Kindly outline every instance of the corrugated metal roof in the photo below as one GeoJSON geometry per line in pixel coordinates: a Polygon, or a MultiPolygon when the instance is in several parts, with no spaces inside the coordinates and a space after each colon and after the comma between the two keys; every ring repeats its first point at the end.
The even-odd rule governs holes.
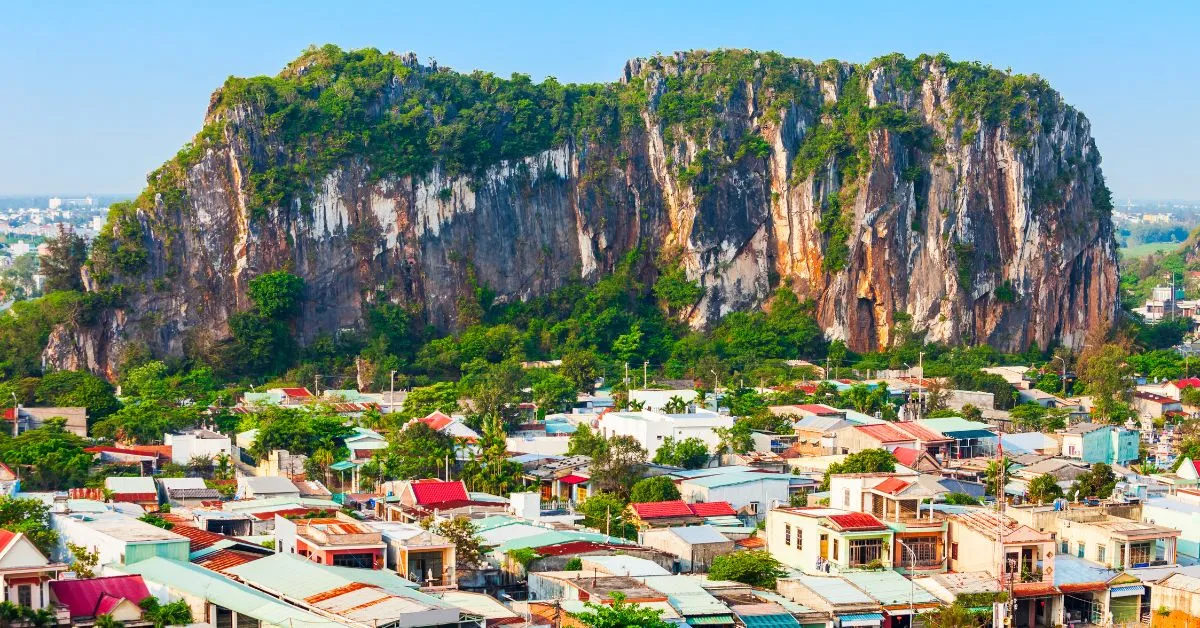
{"type": "Polygon", "coordinates": [[[648,502],[632,503],[630,505],[638,516],[642,519],[688,517],[694,516],[692,511],[684,501],[680,500],[670,500],[672,501],[648,502]]]}
{"type": "Polygon", "coordinates": [[[854,512],[849,513],[828,515],[826,518],[835,525],[835,527],[842,531],[886,530],[887,526],[874,516],[868,513],[854,512]]]}
{"type": "Polygon", "coordinates": [[[730,540],[721,534],[711,526],[707,525],[701,525],[699,526],[673,527],[669,529],[682,540],[690,545],[720,543],[728,543],[730,540]]]}
{"type": "Polygon", "coordinates": [[[784,628],[799,627],[800,623],[790,614],[786,613],[766,615],[745,615],[737,613],[738,618],[743,622],[746,628],[784,628]]]}
{"type": "Polygon", "coordinates": [[[753,472],[737,472],[735,473],[728,473],[684,480],[685,483],[705,488],[714,488],[759,482],[768,482],[777,481],[790,482],[790,476],[786,474],[753,472]]]}
{"type": "Polygon", "coordinates": [[[204,599],[234,611],[276,626],[341,626],[337,622],[300,609],[231,579],[195,565],[154,557],[131,565],[112,565],[117,570],[140,575],[146,580],[204,599]]]}
{"type": "Polygon", "coordinates": [[[614,576],[622,576],[637,577],[670,575],[670,572],[654,562],[646,559],[629,556],[614,556],[595,556],[583,557],[585,572],[589,563],[595,565],[614,576]]]}
{"type": "Polygon", "coordinates": [[[157,490],[153,478],[149,477],[109,477],[105,479],[105,488],[115,493],[123,493],[146,494],[157,495],[157,490]]]}
{"type": "Polygon", "coordinates": [[[645,577],[643,582],[649,587],[666,595],[672,607],[676,609],[682,616],[688,617],[730,613],[728,607],[710,593],[704,589],[700,582],[686,576],[672,575],[666,576],[645,577]]]}
{"type": "Polygon", "coordinates": [[[821,597],[831,605],[856,604],[872,604],[876,601],[842,578],[802,575],[792,578],[821,597]]]}
{"type": "Polygon", "coordinates": [[[874,572],[852,572],[842,575],[845,579],[878,602],[885,606],[904,604],[922,604],[937,603],[939,600],[924,589],[914,585],[914,583],[897,572],[889,570],[874,572]]]}

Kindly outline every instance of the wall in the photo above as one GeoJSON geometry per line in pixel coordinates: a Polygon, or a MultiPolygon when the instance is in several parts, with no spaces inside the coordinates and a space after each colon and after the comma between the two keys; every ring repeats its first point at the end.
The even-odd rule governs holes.
{"type": "Polygon", "coordinates": [[[159,557],[184,562],[189,561],[190,543],[187,539],[176,540],[148,543],[126,544],[125,549],[125,564],[131,564],[154,557],[159,557]]]}
{"type": "Polygon", "coordinates": [[[1193,628],[1200,624],[1200,599],[1195,592],[1172,588],[1162,585],[1151,586],[1151,594],[1150,607],[1152,628],[1193,628]],[[1159,610],[1170,610],[1169,614],[1165,615],[1161,614],[1159,610]]]}
{"type": "MultiPolygon", "coordinates": [[[[1167,508],[1155,504],[1156,500],[1143,504],[1141,521],[1177,529],[1183,532],[1178,539],[1177,552],[1193,558],[1200,558],[1200,512],[1188,510],[1167,508]]],[[[1170,498],[1165,498],[1170,503],[1179,503],[1170,498]]]]}
{"type": "Polygon", "coordinates": [[[1113,439],[1111,427],[1105,427],[1082,434],[1083,452],[1082,461],[1093,464],[1102,462],[1109,463],[1113,460],[1113,439]]]}
{"type": "Polygon", "coordinates": [[[817,522],[815,518],[798,515],[782,510],[775,509],[768,513],[766,521],[765,539],[769,552],[784,565],[805,571],[810,571],[814,568],[818,552],[819,536],[817,522]],[[785,543],[786,534],[785,525],[791,525],[791,544],[785,543]]]}
{"type": "Polygon", "coordinates": [[[164,443],[172,447],[172,462],[179,464],[187,464],[193,457],[204,456],[214,458],[221,453],[232,456],[232,444],[229,438],[197,438],[192,434],[175,435],[167,434],[164,439],[164,443]]]}
{"type": "Polygon", "coordinates": [[[982,410],[994,410],[994,397],[993,393],[980,391],[950,390],[946,402],[949,408],[956,410],[960,410],[965,405],[970,404],[982,410]]]}
{"type": "Polygon", "coordinates": [[[713,558],[717,556],[730,553],[734,550],[734,543],[730,541],[722,543],[701,544],[693,545],[686,542],[675,534],[668,528],[647,530],[643,532],[641,544],[653,548],[669,553],[679,558],[681,572],[695,572],[702,573],[707,572],[713,558]]]}
{"type": "Polygon", "coordinates": [[[790,477],[779,473],[779,478],[772,478],[765,473],[764,479],[733,485],[707,488],[685,481],[678,484],[682,498],[689,502],[708,502],[727,501],[735,510],[739,510],[752,502],[758,502],[758,518],[762,519],[774,505],[788,505],[790,477]]]}

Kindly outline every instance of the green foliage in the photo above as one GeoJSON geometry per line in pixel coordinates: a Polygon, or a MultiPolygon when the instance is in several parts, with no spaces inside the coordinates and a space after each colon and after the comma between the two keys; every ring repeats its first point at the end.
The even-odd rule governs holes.
{"type": "Polygon", "coordinates": [[[661,610],[624,602],[625,596],[621,593],[615,592],[611,594],[612,604],[600,604],[589,601],[585,603],[585,610],[570,615],[573,619],[586,628],[670,628],[674,625],[663,620],[661,610]]]}
{"type": "Polygon", "coordinates": [[[1119,478],[1114,473],[1110,465],[1103,463],[1095,463],[1090,470],[1078,476],[1068,492],[1068,496],[1078,500],[1088,497],[1096,497],[1102,499],[1110,497],[1119,478]]]}
{"type": "Polygon", "coordinates": [[[1122,346],[1112,343],[1089,349],[1082,354],[1079,361],[1079,379],[1085,386],[1085,393],[1092,396],[1092,415],[1101,422],[1120,423],[1133,414],[1129,404],[1132,394],[1129,378],[1131,370],[1128,351],[1122,346]]]}
{"type": "Polygon", "coordinates": [[[0,440],[0,460],[20,473],[24,490],[59,490],[83,486],[88,478],[88,472],[93,458],[92,454],[85,452],[86,441],[75,434],[67,432],[58,424],[49,424],[42,428],[29,430],[16,437],[0,440]]]}
{"type": "Polygon", "coordinates": [[[633,503],[639,503],[669,501],[680,499],[680,494],[678,489],[670,478],[666,476],[657,476],[640,480],[634,484],[631,490],[629,501],[633,503]]]}
{"type": "Polygon", "coordinates": [[[449,540],[456,548],[455,560],[458,565],[467,568],[472,568],[484,563],[484,546],[477,527],[468,517],[461,516],[443,521],[433,528],[433,532],[449,540]]]}
{"type": "MultiPolygon", "coordinates": [[[[584,516],[583,525],[613,536],[633,540],[637,539],[637,530],[635,526],[627,521],[625,509],[629,501],[619,495],[603,492],[591,493],[578,507],[579,514],[584,516]]],[[[593,471],[593,480],[597,477],[593,471]]]]}
{"type": "Polygon", "coordinates": [[[1042,504],[1050,503],[1056,499],[1063,496],[1063,490],[1058,486],[1056,478],[1052,475],[1047,473],[1038,476],[1029,482],[1028,488],[1026,492],[1026,498],[1031,502],[1042,504]]]}
{"type": "Polygon", "coordinates": [[[777,579],[787,575],[787,569],[766,550],[747,550],[717,556],[713,559],[708,575],[709,580],[726,580],[744,583],[754,587],[773,590],[777,579]]]}
{"type": "Polygon", "coordinates": [[[572,557],[565,562],[564,571],[577,571],[582,570],[583,567],[581,558],[577,557],[572,557]]]}
{"type": "Polygon", "coordinates": [[[520,565],[523,569],[527,569],[530,563],[541,557],[537,552],[530,548],[520,548],[511,550],[505,553],[513,562],[520,565]]]}
{"type": "Polygon", "coordinates": [[[181,599],[167,604],[160,604],[156,598],[152,596],[138,602],[143,612],[143,619],[151,622],[155,628],[164,628],[168,626],[179,626],[193,623],[191,609],[186,600],[181,599]]]}
{"type": "Polygon", "coordinates": [[[44,375],[40,380],[34,392],[35,401],[42,405],[65,407],[85,407],[90,420],[101,419],[120,409],[120,403],[114,395],[114,388],[107,382],[86,371],[56,371],[44,375]]]}
{"type": "Polygon", "coordinates": [[[952,492],[945,495],[945,503],[952,505],[967,505],[976,506],[980,504],[979,500],[965,493],[952,492]]]}
{"type": "Polygon", "coordinates": [[[626,501],[632,486],[641,476],[644,470],[647,452],[632,436],[618,435],[609,438],[603,447],[593,454],[590,468],[591,472],[589,486],[592,491],[611,493],[626,501]]]}
{"type": "MultiPolygon", "coordinates": [[[[479,446],[479,454],[464,464],[461,476],[471,490],[504,496],[520,490],[524,486],[523,469],[520,464],[509,459],[503,425],[499,415],[492,414],[484,421],[479,446]]],[[[415,422],[409,425],[424,425],[423,423],[415,422]]]]}
{"type": "Polygon", "coordinates": [[[59,539],[58,532],[52,528],[50,510],[48,505],[36,498],[16,498],[0,495],[0,528],[11,532],[24,534],[46,557],[50,557],[59,539]]]}
{"type": "Polygon", "coordinates": [[[85,546],[67,542],[65,546],[72,559],[70,565],[71,571],[75,573],[76,577],[83,579],[88,579],[96,577],[100,559],[98,550],[90,549],[85,546]]]}
{"type": "Polygon", "coordinates": [[[261,314],[269,319],[286,320],[297,314],[305,284],[303,279],[285,271],[274,271],[257,276],[249,281],[247,293],[261,314]]]}
{"type": "Polygon", "coordinates": [[[447,382],[441,382],[425,387],[420,387],[412,389],[405,398],[400,415],[403,420],[425,417],[434,412],[439,411],[448,415],[458,411],[458,392],[454,384],[447,382]]]}
{"type": "Polygon", "coordinates": [[[707,445],[704,441],[696,437],[691,437],[677,441],[674,437],[668,436],[662,442],[656,452],[653,462],[657,464],[671,465],[688,469],[696,469],[704,467],[709,461],[709,453],[707,445]]]}
{"type": "Polygon", "coordinates": [[[750,421],[745,420],[736,420],[731,428],[713,428],[719,440],[717,454],[739,454],[746,453],[752,450],[754,446],[751,431],[750,421]]]}
{"type": "Polygon", "coordinates": [[[683,267],[677,263],[672,263],[661,269],[658,277],[653,286],[653,291],[662,307],[670,314],[675,315],[694,305],[704,295],[705,290],[699,283],[689,280],[683,267]]]}
{"type": "Polygon", "coordinates": [[[434,478],[444,476],[447,460],[454,461],[454,442],[452,438],[432,429],[425,423],[413,420],[388,435],[388,446],[374,455],[360,470],[360,478],[364,488],[372,488],[376,480],[386,481],[390,480],[434,478]]]}
{"type": "Polygon", "coordinates": [[[866,449],[849,455],[841,462],[834,462],[827,467],[822,486],[822,490],[828,490],[830,477],[834,475],[852,473],[866,473],[891,472],[895,470],[896,458],[892,453],[884,449],[866,449]]]}
{"type": "Polygon", "coordinates": [[[139,520],[148,524],[167,530],[171,530],[175,525],[158,515],[153,513],[147,513],[138,518],[139,520]]]}
{"type": "Polygon", "coordinates": [[[194,406],[178,406],[167,402],[151,400],[136,400],[124,406],[116,412],[95,423],[90,431],[93,436],[126,443],[147,444],[161,443],[165,433],[181,430],[199,425],[202,419],[198,408],[194,406]]]}
{"type": "Polygon", "coordinates": [[[83,291],[81,270],[87,258],[87,241],[75,232],[67,229],[60,222],[57,237],[49,238],[46,242],[48,253],[40,256],[40,273],[45,277],[43,291],[50,292],[69,290],[74,291],[83,291]]]}
{"type": "Polygon", "coordinates": [[[584,455],[594,458],[599,456],[607,450],[607,440],[602,434],[595,432],[586,424],[581,424],[569,439],[567,455],[572,456],[584,455]]]}
{"type": "Polygon", "coordinates": [[[321,410],[306,411],[292,408],[267,407],[254,414],[244,427],[258,429],[258,433],[248,452],[257,459],[265,460],[272,450],[282,449],[294,454],[312,455],[320,449],[336,451],[340,448],[339,440],[353,433],[353,429],[339,415],[321,410]]]}

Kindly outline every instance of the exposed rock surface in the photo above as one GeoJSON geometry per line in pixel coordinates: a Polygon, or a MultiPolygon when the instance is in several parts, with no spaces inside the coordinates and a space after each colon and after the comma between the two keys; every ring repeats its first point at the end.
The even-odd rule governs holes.
{"type": "MultiPolygon", "coordinates": [[[[45,356],[54,366],[110,372],[125,348],[139,344],[162,356],[198,351],[228,336],[228,315],[247,307],[246,282],[260,273],[285,268],[307,280],[307,291],[298,329],[303,340],[360,325],[365,306],[380,298],[415,306],[439,329],[455,328],[459,298],[483,284],[505,301],[544,294],[575,278],[597,280],[632,249],[677,251],[688,276],[705,286],[705,296],[683,315],[698,328],[733,310],[760,307],[782,280],[816,305],[817,319],[829,335],[860,351],[886,346],[899,316],[933,341],[981,343],[1012,351],[1059,342],[1078,345],[1089,326],[1112,317],[1117,306],[1116,254],[1105,188],[1087,119],[1049,89],[1032,89],[1027,110],[1000,118],[952,104],[958,84],[942,59],[857,66],[772,59],[786,69],[794,91],[782,95],[775,80],[753,73],[712,88],[710,122],[700,131],[661,119],[663,96],[715,71],[710,52],[630,61],[616,90],[644,92],[644,106],[613,142],[576,134],[522,158],[499,161],[476,172],[449,174],[440,162],[424,174],[382,175],[367,156],[352,155],[300,182],[307,200],[255,208],[248,179],[265,164],[291,159],[266,112],[250,103],[211,108],[208,123],[219,130],[181,170],[179,196],[150,195],[132,215],[141,228],[147,261],[135,271],[88,277],[91,290],[123,288],[119,306],[102,311],[88,327],[57,329],[45,356]],[[818,155],[812,172],[801,172],[797,156],[818,127],[831,124],[851,82],[864,92],[868,108],[888,104],[921,124],[921,133],[905,133],[886,125],[865,130],[847,151],[818,155]],[[759,150],[737,151],[752,135],[766,141],[759,150]]],[[[393,79],[378,95],[379,111],[405,99],[409,83],[393,79]]]]}

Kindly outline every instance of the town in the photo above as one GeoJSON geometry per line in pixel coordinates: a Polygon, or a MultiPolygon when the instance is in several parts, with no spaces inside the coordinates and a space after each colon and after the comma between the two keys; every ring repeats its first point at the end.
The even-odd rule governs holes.
{"type": "MultiPolygon", "coordinates": [[[[1192,615],[1200,585],[1200,467],[1184,424],[1199,410],[1200,377],[1141,382],[1131,394],[1135,415],[1120,423],[1096,422],[1094,399],[1044,391],[1072,373],[1016,365],[983,368],[1009,388],[1009,410],[999,410],[995,392],[951,388],[951,382],[908,368],[861,380],[827,377],[820,366],[794,360],[790,366],[812,378],[764,388],[699,388],[689,381],[619,382],[574,395],[542,395],[506,409],[514,421],[477,420],[478,399],[460,399],[446,386],[375,392],[295,386],[245,392],[225,409],[196,407],[158,362],[135,369],[124,383],[124,406],[188,411],[198,427],[173,428],[162,420],[115,424],[111,408],[17,404],[5,412],[0,564],[6,595],[0,612],[31,625],[164,625],[198,621],[217,626],[591,626],[584,619],[598,612],[647,612],[645,625],[902,627],[934,624],[938,617],[1004,614],[1013,626],[1142,625],[1149,615],[1192,615]]],[[[84,387],[78,374],[65,372],[52,387],[84,387]]],[[[565,371],[562,361],[523,364],[524,369],[565,371]]]]}

